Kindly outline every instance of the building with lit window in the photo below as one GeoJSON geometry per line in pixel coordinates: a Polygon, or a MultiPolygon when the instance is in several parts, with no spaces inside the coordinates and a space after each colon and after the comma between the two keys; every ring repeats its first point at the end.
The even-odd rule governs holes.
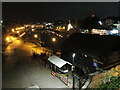
{"type": "Polygon", "coordinates": [[[106,35],[119,35],[119,29],[106,29],[103,28],[99,29],[92,29],[91,32],[93,34],[106,35]]]}

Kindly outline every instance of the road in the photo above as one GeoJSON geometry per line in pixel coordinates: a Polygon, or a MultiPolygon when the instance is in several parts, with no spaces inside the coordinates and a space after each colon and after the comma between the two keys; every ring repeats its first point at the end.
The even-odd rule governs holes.
{"type": "Polygon", "coordinates": [[[29,87],[35,85],[39,86],[41,88],[67,88],[67,86],[61,81],[56,77],[51,75],[51,73],[50,69],[45,68],[43,65],[38,62],[38,59],[31,58],[32,52],[31,48],[26,45],[26,44],[21,41],[23,40],[14,40],[6,49],[4,53],[3,58],[4,61],[3,66],[2,87],[5,88],[22,88],[29,87]]]}

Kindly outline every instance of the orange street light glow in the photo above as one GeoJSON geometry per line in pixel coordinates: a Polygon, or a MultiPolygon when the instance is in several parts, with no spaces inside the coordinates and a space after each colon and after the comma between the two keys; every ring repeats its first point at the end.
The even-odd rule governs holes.
{"type": "Polygon", "coordinates": [[[19,33],[19,31],[16,32],[19,33]]]}
{"type": "Polygon", "coordinates": [[[34,29],[31,30],[34,31],[34,29]]]}
{"type": "Polygon", "coordinates": [[[6,41],[8,42],[12,42],[10,37],[6,37],[6,41]]]}
{"type": "Polygon", "coordinates": [[[12,29],[12,33],[13,32],[16,30],[12,29]]]}
{"type": "Polygon", "coordinates": [[[34,28],[36,26],[32,25],[31,27],[34,28]]]}
{"type": "Polygon", "coordinates": [[[15,40],[15,38],[13,37],[10,38],[13,40],[15,40]]]}
{"type": "Polygon", "coordinates": [[[56,40],[56,38],[52,38],[52,41],[55,42],[56,40]]]}
{"type": "Polygon", "coordinates": [[[33,36],[36,38],[38,38],[38,35],[36,34],[33,36]]]}
{"type": "Polygon", "coordinates": [[[9,41],[11,39],[8,37],[7,36],[6,41],[9,41]]]}

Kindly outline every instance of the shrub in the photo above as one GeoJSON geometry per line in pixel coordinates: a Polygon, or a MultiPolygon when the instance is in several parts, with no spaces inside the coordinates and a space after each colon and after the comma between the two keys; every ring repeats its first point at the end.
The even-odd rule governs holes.
{"type": "Polygon", "coordinates": [[[104,88],[106,90],[115,90],[120,89],[120,76],[115,76],[107,75],[109,76],[105,76],[99,84],[98,87],[99,88],[103,89],[104,88]]]}

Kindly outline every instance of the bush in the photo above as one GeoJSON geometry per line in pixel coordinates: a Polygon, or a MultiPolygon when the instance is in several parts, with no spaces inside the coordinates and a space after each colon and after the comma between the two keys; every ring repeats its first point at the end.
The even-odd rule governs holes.
{"type": "Polygon", "coordinates": [[[99,82],[98,88],[102,88],[100,89],[104,88],[106,90],[111,90],[109,89],[115,90],[120,89],[120,76],[113,76],[109,75],[105,77],[104,77],[100,83],[99,82]]]}

